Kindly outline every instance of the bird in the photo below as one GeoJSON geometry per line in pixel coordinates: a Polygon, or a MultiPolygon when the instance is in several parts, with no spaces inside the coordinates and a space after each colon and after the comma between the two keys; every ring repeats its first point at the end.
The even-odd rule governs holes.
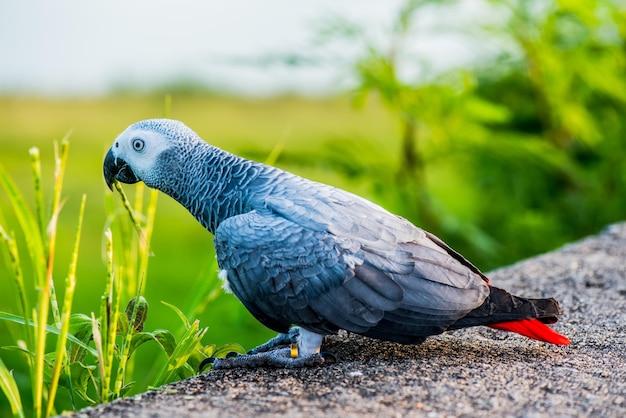
{"type": "Polygon", "coordinates": [[[313,181],[272,166],[242,158],[210,144],[182,122],[169,119],[148,119],[132,124],[117,137],[103,159],[103,175],[110,190],[115,181],[128,184],[143,183],[168,195],[185,207],[213,236],[220,277],[226,290],[233,293],[259,322],[278,333],[276,337],[247,353],[216,359],[206,359],[214,368],[257,367],[269,366],[289,368],[321,365],[334,356],[321,350],[324,337],[343,330],[371,338],[405,344],[421,344],[427,337],[452,330],[482,325],[517,333],[536,340],[563,346],[571,341],[547,325],[555,323],[564,312],[554,298],[523,298],[491,285],[489,278],[464,257],[436,236],[366,199],[339,188],[313,181]]]}

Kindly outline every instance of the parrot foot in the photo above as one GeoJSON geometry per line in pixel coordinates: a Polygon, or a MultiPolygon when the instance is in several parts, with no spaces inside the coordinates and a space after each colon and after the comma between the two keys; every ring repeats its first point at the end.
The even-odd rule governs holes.
{"type": "MultiPolygon", "coordinates": [[[[296,368],[318,366],[324,363],[326,356],[324,353],[316,353],[293,358],[291,348],[281,348],[274,350],[261,352],[256,354],[248,354],[227,358],[208,358],[203,361],[200,366],[200,371],[208,364],[212,364],[214,369],[249,368],[254,368],[267,366],[281,368],[296,368]]],[[[332,354],[329,358],[333,358],[332,354]]]]}
{"type": "Polygon", "coordinates": [[[207,358],[199,365],[200,372],[206,365],[211,364],[214,369],[226,369],[243,367],[252,368],[267,366],[283,368],[294,368],[318,366],[327,361],[336,362],[336,358],[333,354],[326,352],[320,352],[320,347],[324,336],[298,327],[292,327],[288,333],[278,335],[266,343],[251,350],[247,354],[241,355],[228,356],[224,358],[207,358]]]}
{"type": "Polygon", "coordinates": [[[300,332],[300,327],[292,327],[288,333],[282,333],[271,339],[265,343],[254,348],[248,351],[247,354],[251,355],[269,351],[277,348],[290,345],[294,343],[297,343],[300,332]]]}

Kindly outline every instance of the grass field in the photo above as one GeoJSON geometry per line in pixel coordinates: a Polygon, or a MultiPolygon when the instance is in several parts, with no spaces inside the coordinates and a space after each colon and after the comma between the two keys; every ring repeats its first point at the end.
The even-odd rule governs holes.
{"type": "MultiPolygon", "coordinates": [[[[118,133],[135,121],[162,116],[164,111],[164,95],[121,95],[103,98],[55,100],[20,97],[0,97],[0,162],[16,182],[30,203],[34,200],[28,151],[33,146],[39,147],[42,156],[44,179],[51,179],[45,190],[52,187],[53,167],[53,140],[59,140],[69,133],[70,149],[63,196],[64,204],[59,223],[55,278],[58,294],[62,292],[76,226],[76,219],[82,194],[87,194],[87,207],[78,267],[74,311],[89,315],[93,311],[97,312],[106,277],[106,268],[103,253],[103,233],[107,225],[104,197],[109,192],[102,178],[102,162],[104,154],[118,133]]],[[[170,116],[185,122],[211,143],[229,151],[263,161],[275,151],[308,156],[314,161],[317,150],[330,141],[382,141],[383,146],[392,152],[398,145],[396,127],[387,113],[375,103],[358,112],[352,108],[348,97],[312,100],[290,97],[251,100],[198,94],[173,96],[170,116]]],[[[177,329],[181,324],[171,310],[159,302],[164,301],[186,310],[200,282],[210,280],[217,285],[211,234],[204,230],[182,207],[165,195],[159,197],[150,264],[145,294],[150,306],[146,329],[177,329]]],[[[219,344],[237,342],[248,348],[264,341],[274,333],[261,326],[231,295],[222,295],[200,315],[201,325],[210,327],[204,342],[219,344]]],[[[282,166],[290,170],[314,179],[354,190],[362,194],[367,193],[367,186],[353,181],[349,182],[332,170],[318,169],[313,161],[305,166],[282,166]]],[[[15,295],[6,264],[0,265],[0,286],[4,295],[15,295]]],[[[158,351],[141,348],[136,367],[149,367],[158,351]]],[[[0,347],[13,342],[13,328],[0,321],[0,347]]],[[[3,296],[0,300],[0,311],[17,312],[17,299],[3,296]]],[[[10,227],[17,229],[4,195],[0,195],[0,206],[10,227]]],[[[24,370],[15,370],[18,381],[25,379],[24,370]]],[[[132,197],[136,186],[125,186],[126,193],[132,197]]]]}

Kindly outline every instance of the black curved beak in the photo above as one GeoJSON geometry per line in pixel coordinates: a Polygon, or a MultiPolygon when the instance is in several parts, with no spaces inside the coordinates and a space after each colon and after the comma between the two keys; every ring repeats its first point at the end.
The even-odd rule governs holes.
{"type": "Polygon", "coordinates": [[[103,165],[103,172],[106,183],[110,190],[113,190],[112,186],[114,178],[123,183],[131,184],[136,183],[140,180],[125,161],[113,155],[112,149],[109,149],[105,157],[103,165]]]}

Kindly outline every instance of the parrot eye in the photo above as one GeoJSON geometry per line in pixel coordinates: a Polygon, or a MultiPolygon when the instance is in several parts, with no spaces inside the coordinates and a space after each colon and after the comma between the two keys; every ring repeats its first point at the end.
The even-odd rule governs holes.
{"type": "Polygon", "coordinates": [[[132,147],[135,151],[140,152],[144,150],[145,144],[144,140],[143,140],[139,138],[136,138],[132,140],[132,147]]]}

